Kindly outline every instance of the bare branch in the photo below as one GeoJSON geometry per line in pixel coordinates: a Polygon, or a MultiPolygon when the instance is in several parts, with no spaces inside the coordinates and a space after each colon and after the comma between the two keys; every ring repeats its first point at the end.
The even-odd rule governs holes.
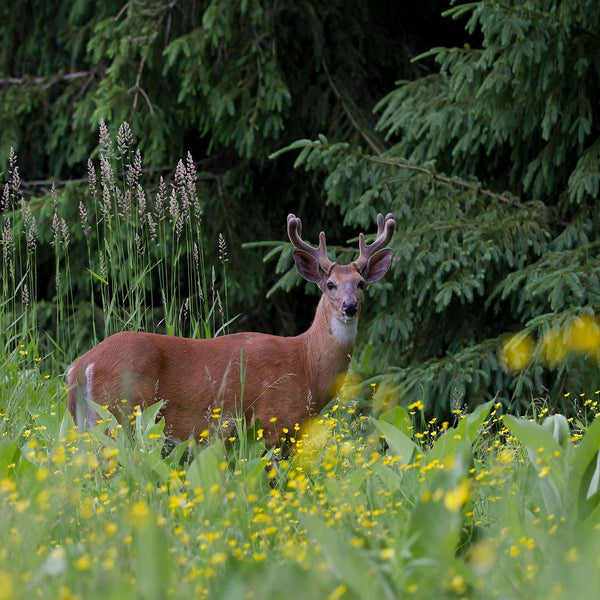
{"type": "MultiPolygon", "coordinates": [[[[28,195],[34,194],[33,188],[39,188],[45,194],[50,194],[48,187],[53,184],[57,187],[72,184],[89,183],[89,177],[83,178],[78,178],[62,180],[53,180],[49,179],[43,180],[20,181],[21,186],[28,195]]],[[[207,174],[198,176],[197,181],[216,181],[220,194],[222,194],[220,187],[220,176],[215,174],[207,174]]],[[[147,174],[157,172],[173,171],[173,166],[162,166],[158,167],[147,167],[142,169],[142,172],[147,174]]],[[[194,164],[198,167],[211,161],[211,158],[203,159],[194,161],[194,164]]],[[[122,172],[118,176],[123,177],[122,172]]]]}
{"type": "Polygon", "coordinates": [[[323,58],[322,64],[330,85],[335,95],[339,100],[343,110],[354,127],[362,136],[374,152],[379,156],[381,156],[382,152],[371,138],[357,122],[348,108],[334,82],[331,76],[325,60],[323,58]]]}
{"type": "MultiPolygon", "coordinates": [[[[397,168],[420,172],[425,174],[436,180],[441,181],[447,184],[466,188],[500,201],[516,208],[525,209],[527,205],[504,195],[484,188],[474,183],[465,181],[461,179],[438,174],[431,170],[421,166],[404,163],[397,160],[390,160],[379,156],[375,157],[350,151],[350,153],[363,159],[380,164],[392,166],[397,168]]],[[[330,145],[312,142],[307,145],[313,148],[329,148],[330,145]]],[[[571,223],[561,220],[555,222],[564,227],[569,227],[571,223]]]]}
{"type": "Polygon", "coordinates": [[[148,106],[150,113],[154,115],[153,107],[147,94],[144,89],[140,85],[140,81],[143,70],[145,63],[146,58],[142,56],[138,70],[135,83],[128,91],[128,94],[135,90],[135,93],[133,102],[132,111],[135,112],[137,104],[138,99],[138,95],[141,93],[145,100],[148,106]]]}
{"type": "Polygon", "coordinates": [[[127,10],[131,3],[131,0],[130,0],[124,4],[117,14],[114,19],[115,22],[119,20],[119,19],[126,10],[127,10]]]}
{"type": "Polygon", "coordinates": [[[142,95],[144,98],[148,106],[149,110],[151,114],[154,114],[153,107],[151,102],[145,91],[141,86],[139,90],[142,95]]]}
{"type": "Polygon", "coordinates": [[[82,98],[87,88],[90,83],[94,78],[96,71],[97,70],[94,70],[89,72],[89,77],[87,77],[80,89],[79,94],[79,98],[82,98]]]}
{"type": "Polygon", "coordinates": [[[45,89],[60,81],[66,81],[89,76],[94,74],[95,71],[81,71],[79,72],[65,73],[65,74],[49,77],[43,77],[27,76],[20,78],[11,77],[5,78],[0,78],[0,85],[16,85],[39,84],[45,83],[44,88],[45,89]]]}

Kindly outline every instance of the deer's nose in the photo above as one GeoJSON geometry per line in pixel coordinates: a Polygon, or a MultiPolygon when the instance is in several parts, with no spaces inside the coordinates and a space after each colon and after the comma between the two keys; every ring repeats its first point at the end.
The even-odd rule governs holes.
{"type": "Polygon", "coordinates": [[[342,312],[345,316],[349,317],[353,317],[357,314],[358,310],[358,304],[355,302],[343,302],[342,307],[342,312]]]}

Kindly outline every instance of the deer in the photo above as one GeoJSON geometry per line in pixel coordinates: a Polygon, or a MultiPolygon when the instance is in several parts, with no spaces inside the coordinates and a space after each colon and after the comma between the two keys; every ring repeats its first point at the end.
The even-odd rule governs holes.
{"type": "Polygon", "coordinates": [[[93,347],[75,361],[67,372],[68,408],[80,432],[97,424],[99,415],[85,399],[107,407],[120,423],[125,417],[124,406],[139,406],[142,410],[160,400],[164,403],[159,413],[165,420],[164,434],[172,443],[205,436],[215,410],[222,419],[243,417],[249,427],[259,418],[267,448],[285,441],[285,433],[320,412],[333,396],[337,381],[347,373],[354,347],[365,286],[381,279],[389,269],[394,254],[388,246],[395,229],[394,215],[378,213],[376,238],[371,244],[365,244],[363,232],[359,236],[359,258],[349,264],[341,265],[328,259],[325,232],[320,232],[318,248],[302,240],[302,222],[293,213],[287,216],[287,233],[294,248],[293,257],[298,272],[308,282],[316,283],[322,293],[312,324],[307,331],[292,338],[253,332],[235,333],[207,339],[195,339],[152,333],[127,331],[113,334],[93,347]]]}

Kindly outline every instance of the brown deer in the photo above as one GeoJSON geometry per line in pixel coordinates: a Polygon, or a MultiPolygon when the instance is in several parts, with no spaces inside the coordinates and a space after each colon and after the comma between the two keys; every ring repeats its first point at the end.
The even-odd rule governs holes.
{"type": "Polygon", "coordinates": [[[176,442],[199,435],[209,427],[212,412],[216,409],[223,419],[244,415],[247,423],[260,418],[267,446],[278,444],[286,427],[290,429],[321,410],[332,396],[336,382],[347,371],[353,350],[365,284],[377,281],[385,275],[391,264],[392,250],[386,247],[396,227],[393,215],[378,215],[378,233],[374,242],[367,245],[361,232],[359,240],[360,255],[357,261],[341,266],[327,258],[325,233],[321,232],[319,245],[316,249],[301,239],[301,220],[290,213],[287,219],[288,235],[295,249],[293,255],[297,269],[305,280],[316,283],[322,292],[313,323],[305,333],[294,337],[282,337],[258,333],[237,333],[211,339],[192,339],[142,332],[123,332],[112,335],[81,356],[68,371],[68,407],[78,426],[95,425],[98,415],[84,400],[89,399],[108,408],[120,421],[123,417],[123,399],[127,398],[130,405],[140,405],[143,409],[159,400],[165,401],[160,413],[165,417],[165,435],[176,442]]]}

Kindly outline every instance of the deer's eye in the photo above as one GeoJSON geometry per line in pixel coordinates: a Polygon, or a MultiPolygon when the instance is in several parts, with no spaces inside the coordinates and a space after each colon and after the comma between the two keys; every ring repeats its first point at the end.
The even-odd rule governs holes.
{"type": "Polygon", "coordinates": [[[360,280],[357,285],[357,286],[359,289],[363,289],[365,284],[363,280],[360,280]]]}
{"type": "Polygon", "coordinates": [[[327,288],[330,290],[332,290],[336,288],[336,286],[332,281],[328,281],[327,284],[327,288]]]}

